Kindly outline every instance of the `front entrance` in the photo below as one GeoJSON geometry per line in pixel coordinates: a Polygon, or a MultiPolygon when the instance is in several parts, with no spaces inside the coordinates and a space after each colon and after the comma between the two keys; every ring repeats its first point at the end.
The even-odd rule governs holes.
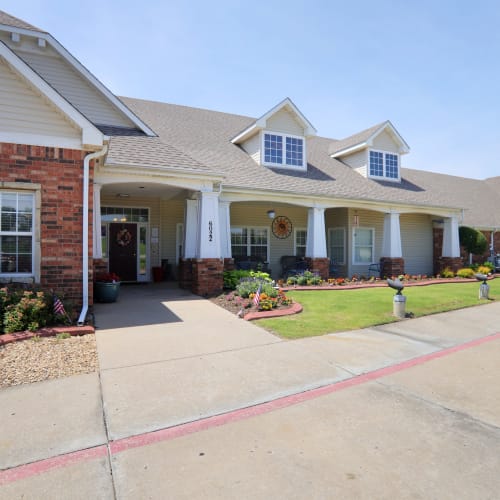
{"type": "Polygon", "coordinates": [[[111,223],[109,226],[109,271],[115,273],[120,277],[121,281],[137,281],[137,253],[138,249],[137,228],[137,224],[129,223],[111,223]]]}

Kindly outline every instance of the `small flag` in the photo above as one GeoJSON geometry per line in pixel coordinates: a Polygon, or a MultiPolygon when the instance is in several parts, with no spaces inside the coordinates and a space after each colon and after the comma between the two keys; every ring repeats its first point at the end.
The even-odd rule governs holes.
{"type": "Polygon", "coordinates": [[[67,315],[63,304],[61,300],[56,296],[54,296],[54,304],[53,306],[55,315],[63,316],[67,315]]]}
{"type": "Polygon", "coordinates": [[[254,303],[256,307],[258,307],[260,302],[260,297],[261,285],[259,285],[258,289],[255,294],[253,300],[254,303]]]}

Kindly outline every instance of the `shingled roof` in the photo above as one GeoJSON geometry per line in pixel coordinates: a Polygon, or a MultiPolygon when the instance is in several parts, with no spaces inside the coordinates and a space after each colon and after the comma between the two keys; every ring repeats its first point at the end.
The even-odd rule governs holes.
{"type": "Polygon", "coordinates": [[[46,32],[24,21],[9,14],[5,12],[0,10],[0,24],[28,30],[32,31],[36,31],[42,33],[46,33],[46,32]]]}

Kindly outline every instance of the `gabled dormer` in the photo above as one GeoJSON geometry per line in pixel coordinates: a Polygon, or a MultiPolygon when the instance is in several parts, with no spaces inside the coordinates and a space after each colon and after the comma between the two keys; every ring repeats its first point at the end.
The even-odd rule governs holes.
{"type": "Polygon", "coordinates": [[[348,165],[365,177],[377,180],[383,180],[395,182],[401,182],[401,156],[409,152],[409,147],[389,120],[340,141],[333,142],[330,148],[330,156],[339,160],[348,165]]]}
{"type": "Polygon", "coordinates": [[[0,43],[9,49],[31,69],[35,72],[69,103],[81,113],[84,117],[105,134],[110,130],[133,131],[150,136],[157,135],[129,109],[54,38],[50,34],[0,10],[0,43]]]}
{"type": "Polygon", "coordinates": [[[316,135],[316,130],[290,99],[286,98],[254,122],[234,138],[231,142],[241,146],[258,164],[269,167],[302,170],[307,170],[306,138],[316,135]]]}

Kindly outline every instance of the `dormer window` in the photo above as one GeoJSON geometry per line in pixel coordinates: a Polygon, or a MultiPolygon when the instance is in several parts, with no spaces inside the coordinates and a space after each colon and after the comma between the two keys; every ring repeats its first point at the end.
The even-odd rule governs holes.
{"type": "Polygon", "coordinates": [[[399,165],[399,157],[397,154],[380,151],[369,150],[369,177],[396,181],[400,180],[399,165]]]}
{"type": "Polygon", "coordinates": [[[305,149],[304,138],[300,137],[266,132],[263,135],[263,164],[269,166],[296,167],[305,168],[305,149]]]}

